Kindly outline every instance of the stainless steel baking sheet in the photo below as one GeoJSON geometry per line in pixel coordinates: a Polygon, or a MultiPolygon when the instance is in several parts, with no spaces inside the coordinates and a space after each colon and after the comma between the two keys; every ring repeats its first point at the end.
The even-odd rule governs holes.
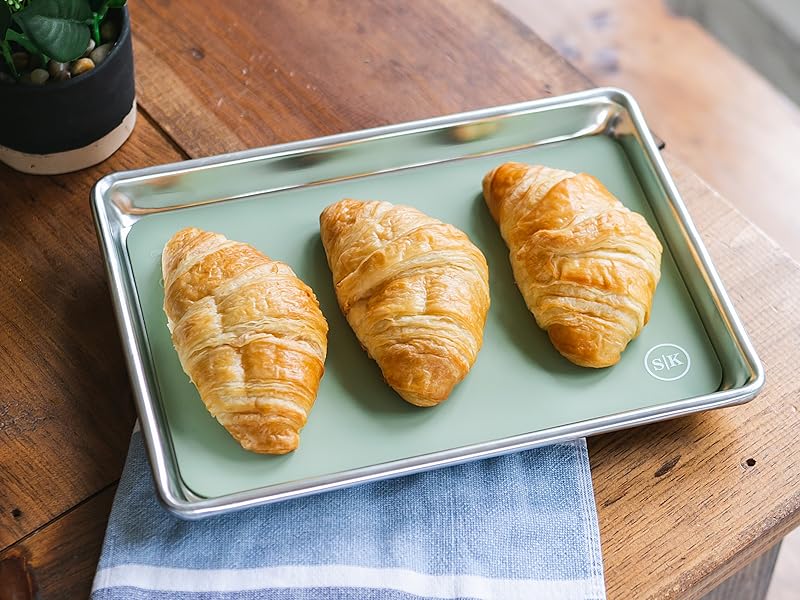
{"type": "Polygon", "coordinates": [[[201,517],[388,477],[392,477],[748,401],[763,387],[763,370],[632,98],[621,90],[603,88],[571,95],[111,175],[99,181],[92,193],[92,204],[144,436],[160,498],[168,509],[185,518],[201,517]],[[204,227],[253,244],[274,257],[288,262],[315,290],[331,326],[329,358],[316,406],[301,436],[301,448],[288,457],[264,457],[243,452],[205,410],[171,349],[160,307],[163,297],[158,270],[160,249],[171,234],[187,224],[204,227]],[[315,225],[321,207],[344,196],[376,198],[412,204],[465,230],[486,254],[491,272],[492,303],[484,347],[472,372],[445,404],[430,410],[408,406],[381,382],[379,371],[363,354],[336,306],[315,225]],[[625,204],[645,215],[664,242],[663,278],[656,296],[651,322],[614,368],[596,371],[574,367],[556,353],[525,308],[511,278],[504,246],[480,198],[480,178],[488,168],[509,158],[595,173],[625,204]],[[497,407],[487,418],[485,402],[497,407]]]}

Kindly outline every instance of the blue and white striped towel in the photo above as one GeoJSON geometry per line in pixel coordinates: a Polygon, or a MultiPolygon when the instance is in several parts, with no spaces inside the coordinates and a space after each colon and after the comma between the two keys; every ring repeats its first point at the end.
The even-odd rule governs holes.
{"type": "Polygon", "coordinates": [[[585,441],[560,444],[511,455],[289,501],[196,522],[182,521],[170,515],[157,503],[140,434],[135,432],[114,503],[92,593],[92,600],[242,600],[261,599],[416,600],[420,598],[529,600],[552,599],[599,600],[605,598],[598,527],[585,441]]]}

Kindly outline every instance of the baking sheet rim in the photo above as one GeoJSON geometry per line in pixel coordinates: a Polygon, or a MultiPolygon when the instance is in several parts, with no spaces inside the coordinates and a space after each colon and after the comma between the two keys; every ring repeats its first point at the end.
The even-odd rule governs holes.
{"type": "Polygon", "coordinates": [[[194,519],[377,480],[399,476],[644,424],[749,401],[764,387],[764,370],[716,272],[649,132],[636,102],[630,94],[617,88],[598,88],[574,94],[491,108],[223,155],[111,174],[100,180],[92,190],[91,203],[101,249],[104,256],[115,313],[121,333],[142,431],[153,470],[159,499],[168,510],[183,518],[194,519]],[[676,401],[650,408],[633,410],[521,435],[370,466],[311,479],[259,488],[210,499],[196,497],[174,479],[179,477],[171,442],[162,430],[164,417],[160,403],[152,397],[151,388],[155,381],[146,358],[149,354],[143,336],[143,320],[135,294],[125,244],[130,225],[122,229],[119,216],[109,218],[106,192],[118,181],[135,181],[154,176],[243,162],[404,133],[419,132],[496,117],[547,110],[602,99],[619,104],[629,113],[646,153],[689,240],[720,312],[727,321],[729,332],[738,344],[741,355],[751,372],[749,380],[741,387],[676,401]]]}

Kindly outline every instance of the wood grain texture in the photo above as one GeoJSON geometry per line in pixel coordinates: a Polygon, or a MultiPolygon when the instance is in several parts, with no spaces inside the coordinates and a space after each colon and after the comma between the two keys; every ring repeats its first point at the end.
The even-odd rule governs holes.
{"type": "Polygon", "coordinates": [[[440,2],[361,1],[357,2],[311,1],[256,3],[238,0],[215,4],[212,11],[207,1],[184,4],[141,0],[130,5],[134,27],[139,101],[187,153],[194,157],[411,120],[584,89],[590,83],[523,25],[488,2],[455,0],[440,2]]]}
{"type": "Polygon", "coordinates": [[[34,600],[38,592],[38,587],[35,581],[33,573],[25,555],[14,551],[9,551],[0,558],[0,600],[34,600]]]}
{"type": "Polygon", "coordinates": [[[106,521],[111,508],[116,486],[112,485],[81,504],[35,534],[0,553],[0,600],[33,600],[35,596],[31,594],[25,595],[26,580],[31,582],[29,589],[37,589],[40,600],[75,600],[88,598],[103,540],[106,521]]]}
{"type": "MultiPolygon", "coordinates": [[[[253,5],[244,1],[183,3],[142,0],[132,4],[141,105],[190,157],[574,91],[590,84],[531,33],[495,6],[478,0],[458,2],[276,2],[253,5]]],[[[750,405],[597,438],[591,447],[610,598],[696,598],[774,544],[800,517],[800,451],[791,432],[797,427],[798,382],[792,379],[800,317],[800,268],[678,161],[671,161],[673,172],[768,369],[769,388],[750,405]]],[[[0,475],[0,495],[12,484],[11,504],[4,496],[2,507],[29,502],[30,521],[20,525],[0,513],[0,533],[13,541],[59,512],[83,490],[84,497],[118,473],[132,415],[121,397],[127,387],[85,199],[90,177],[53,178],[83,199],[70,213],[53,199],[56,183],[1,172],[0,197],[21,189],[14,218],[26,225],[0,255],[0,267],[34,280],[36,293],[0,296],[25,327],[15,330],[12,357],[19,368],[0,374],[15,387],[0,406],[28,406],[7,400],[27,396],[46,398],[50,405],[35,404],[43,424],[31,431],[0,432],[0,461],[12,468],[0,475]],[[77,346],[65,344],[83,331],[74,314],[95,320],[77,346]],[[53,264],[57,271],[56,302],[44,303],[53,264]],[[95,295],[63,294],[75,279],[95,295]],[[62,221],[79,241],[60,243],[64,237],[62,221]],[[26,359],[22,347],[38,349],[36,359],[26,359]],[[43,209],[31,198],[50,198],[43,209]],[[53,477],[60,495],[49,493],[53,477]],[[43,236],[44,243],[29,240],[31,234],[43,236]]],[[[80,508],[28,537],[18,548],[39,548],[28,556],[45,599],[63,597],[46,582],[59,580],[69,589],[87,590],[91,569],[56,566],[68,556],[90,563],[102,536],[103,516],[74,518],[80,508]],[[54,532],[72,532],[75,540],[54,532]]],[[[124,148],[104,169],[149,159],[165,163],[179,155],[143,121],[137,128],[135,151],[124,148]]]]}
{"type": "MultiPolygon", "coordinates": [[[[800,109],[692,20],[676,16],[666,8],[664,0],[561,0],[557,4],[524,0],[496,0],[526,23],[597,84],[618,86],[630,90],[640,103],[650,126],[667,140],[672,151],[788,251],[796,260],[800,260],[800,213],[791,200],[800,188],[800,172],[788,157],[796,157],[800,146],[800,109]]],[[[715,2],[718,10],[726,10],[723,2],[715,2]]]]}
{"type": "Polygon", "coordinates": [[[109,299],[106,279],[89,210],[89,192],[94,182],[107,172],[178,159],[178,155],[143,117],[134,134],[121,151],[103,165],[74,174],[51,177],[24,176],[0,165],[0,282],[0,450],[0,550],[118,478],[133,421],[128,380],[109,299]]]}

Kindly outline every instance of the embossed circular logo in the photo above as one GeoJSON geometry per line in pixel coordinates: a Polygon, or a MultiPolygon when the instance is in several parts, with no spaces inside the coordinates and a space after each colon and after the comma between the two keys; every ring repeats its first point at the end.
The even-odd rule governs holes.
{"type": "Polygon", "coordinates": [[[657,345],[650,349],[647,353],[644,359],[644,365],[648,373],[653,377],[662,381],[674,381],[682,378],[687,374],[691,366],[691,359],[687,351],[678,345],[669,343],[657,345]]]}

